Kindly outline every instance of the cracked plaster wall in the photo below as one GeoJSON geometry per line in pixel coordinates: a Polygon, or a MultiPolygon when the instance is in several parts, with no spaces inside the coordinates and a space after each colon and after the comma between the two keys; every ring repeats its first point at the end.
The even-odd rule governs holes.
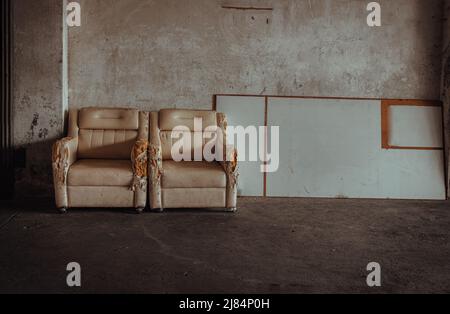
{"type": "MultiPolygon", "coordinates": [[[[383,27],[370,29],[366,23],[366,0],[234,0],[80,0],[82,11],[82,26],[69,29],[69,107],[97,106],[136,107],[147,110],[154,110],[165,107],[210,108],[213,94],[223,93],[364,97],[439,99],[441,95],[442,16],[443,0],[381,0],[383,27]],[[247,11],[222,9],[221,5],[271,5],[274,11],[247,11]]],[[[25,147],[27,152],[26,168],[17,170],[19,193],[32,191],[51,194],[50,145],[63,131],[61,78],[62,38],[62,0],[15,0],[15,111],[14,118],[16,147],[25,147]]]]}

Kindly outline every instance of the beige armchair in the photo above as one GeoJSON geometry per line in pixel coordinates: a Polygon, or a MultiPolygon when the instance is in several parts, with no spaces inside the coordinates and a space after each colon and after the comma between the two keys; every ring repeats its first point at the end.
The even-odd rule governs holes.
{"type": "Polygon", "coordinates": [[[54,144],[52,157],[56,206],[63,214],[70,207],[126,207],[135,208],[138,213],[142,212],[146,205],[147,191],[147,166],[149,113],[131,109],[86,108],[79,110],[70,110],[69,115],[68,136],[54,144]]]}
{"type": "MultiPolygon", "coordinates": [[[[194,118],[202,118],[202,134],[207,126],[217,126],[225,136],[227,123],[225,115],[214,111],[202,111],[169,109],[150,113],[149,176],[149,197],[151,210],[161,211],[166,208],[224,208],[232,212],[236,211],[237,191],[237,151],[226,146],[226,138],[217,143],[222,146],[224,155],[228,152],[228,158],[222,158],[223,161],[174,161],[171,154],[172,146],[177,139],[172,139],[171,135],[173,128],[180,125],[186,127],[192,140],[190,148],[193,157],[196,143],[194,138],[199,131],[194,129],[194,118]]],[[[200,142],[203,148],[207,140],[200,142]]]]}

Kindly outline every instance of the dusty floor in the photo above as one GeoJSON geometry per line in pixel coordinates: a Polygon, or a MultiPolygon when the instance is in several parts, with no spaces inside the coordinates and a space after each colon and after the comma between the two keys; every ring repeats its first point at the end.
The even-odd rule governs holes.
{"type": "Polygon", "coordinates": [[[174,210],[161,214],[146,213],[140,216],[126,210],[101,210],[73,209],[66,215],[56,214],[50,201],[23,201],[14,205],[3,202],[0,213],[0,292],[48,292],[215,293],[236,293],[403,292],[450,292],[450,204],[446,202],[302,199],[262,199],[246,198],[239,200],[239,212],[235,214],[198,210],[174,210]],[[382,265],[382,288],[368,288],[366,284],[366,265],[374,260],[382,265]],[[82,288],[68,288],[66,284],[66,264],[73,261],[80,263],[82,268],[82,288]]]}

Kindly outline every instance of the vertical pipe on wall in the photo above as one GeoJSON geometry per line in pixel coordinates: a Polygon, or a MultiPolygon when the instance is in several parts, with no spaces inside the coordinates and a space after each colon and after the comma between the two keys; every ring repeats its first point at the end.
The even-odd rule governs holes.
{"type": "Polygon", "coordinates": [[[14,164],[12,124],[12,93],[13,89],[12,84],[12,48],[13,44],[12,19],[12,0],[2,0],[1,23],[2,50],[1,61],[1,93],[0,128],[1,160],[0,171],[1,175],[0,186],[0,199],[12,199],[14,190],[14,164]]]}

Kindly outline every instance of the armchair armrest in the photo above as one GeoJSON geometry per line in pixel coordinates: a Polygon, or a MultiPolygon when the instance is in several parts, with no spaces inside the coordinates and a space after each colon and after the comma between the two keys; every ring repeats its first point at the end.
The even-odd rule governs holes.
{"type": "Polygon", "coordinates": [[[238,172],[238,153],[236,149],[231,145],[227,145],[226,132],[228,123],[227,122],[227,116],[223,113],[217,113],[217,126],[221,129],[222,133],[221,142],[219,142],[223,149],[224,159],[220,162],[226,174],[227,179],[226,196],[226,207],[232,211],[236,211],[237,201],[237,180],[239,175],[238,172]]]}
{"type": "Polygon", "coordinates": [[[237,197],[237,182],[239,174],[238,171],[238,155],[237,151],[234,146],[223,144],[224,154],[224,161],[220,161],[220,165],[221,164],[226,174],[227,179],[226,196],[226,207],[232,211],[236,211],[237,197]]]}
{"type": "Polygon", "coordinates": [[[163,170],[162,165],[162,151],[161,146],[153,144],[149,144],[149,156],[150,162],[149,166],[150,168],[151,176],[150,180],[152,184],[160,184],[160,179],[162,175],[163,170]]]}
{"type": "Polygon", "coordinates": [[[148,164],[148,147],[149,145],[148,140],[140,138],[136,141],[132,150],[131,157],[132,167],[134,178],[131,186],[131,190],[135,191],[138,189],[142,191],[146,191],[147,186],[148,164]]]}
{"type": "Polygon", "coordinates": [[[58,141],[53,145],[52,154],[52,164],[54,184],[55,194],[55,201],[57,208],[61,210],[61,212],[65,212],[68,206],[67,185],[67,175],[70,167],[77,159],[78,141],[78,137],[67,137],[58,141]]]}
{"type": "Polygon", "coordinates": [[[158,182],[162,174],[162,146],[160,137],[159,122],[159,116],[158,112],[150,112],[150,132],[149,137],[150,141],[149,146],[149,159],[150,163],[149,163],[151,182],[158,182]]]}
{"type": "Polygon", "coordinates": [[[162,155],[162,146],[160,137],[159,122],[159,116],[158,112],[150,112],[150,132],[149,136],[150,140],[149,147],[149,167],[148,165],[149,173],[149,192],[150,208],[162,210],[163,208],[162,199],[161,182],[161,178],[163,174],[162,155]]]}
{"type": "Polygon", "coordinates": [[[229,187],[233,187],[237,184],[238,172],[238,154],[237,149],[233,146],[224,144],[224,149],[223,147],[224,153],[224,160],[220,162],[223,168],[227,175],[228,179],[228,183],[229,187]]]}
{"type": "Polygon", "coordinates": [[[54,177],[55,184],[59,183],[66,186],[67,175],[69,167],[77,160],[78,138],[67,137],[57,141],[53,146],[52,153],[52,162],[54,177]]]}
{"type": "Polygon", "coordinates": [[[131,157],[132,166],[133,174],[133,180],[131,184],[130,189],[134,192],[135,196],[134,201],[134,205],[138,212],[142,212],[143,208],[145,207],[147,195],[147,188],[148,166],[148,148],[149,144],[148,140],[143,138],[139,138],[135,143],[132,150],[131,157]]]}
{"type": "Polygon", "coordinates": [[[149,173],[150,171],[149,180],[150,206],[151,209],[157,209],[161,211],[163,210],[162,199],[161,178],[163,174],[162,161],[162,150],[161,146],[156,144],[150,143],[149,146],[149,173]]]}

